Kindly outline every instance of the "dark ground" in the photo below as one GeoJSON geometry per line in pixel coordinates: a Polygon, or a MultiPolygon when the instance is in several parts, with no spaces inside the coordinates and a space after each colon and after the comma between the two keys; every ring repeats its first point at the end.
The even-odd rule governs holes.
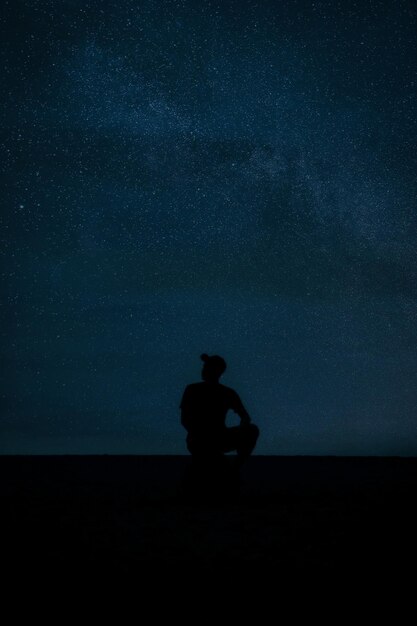
{"type": "Polygon", "coordinates": [[[190,457],[88,456],[2,456],[0,460],[4,557],[9,568],[25,569],[44,564],[58,569],[116,567],[121,571],[130,571],[147,566],[242,566],[266,564],[287,572],[316,571],[334,573],[353,571],[374,573],[406,568],[416,563],[416,526],[417,458],[252,457],[242,472],[239,492],[227,485],[215,495],[206,492],[197,500],[184,493],[184,478],[190,457]]]}

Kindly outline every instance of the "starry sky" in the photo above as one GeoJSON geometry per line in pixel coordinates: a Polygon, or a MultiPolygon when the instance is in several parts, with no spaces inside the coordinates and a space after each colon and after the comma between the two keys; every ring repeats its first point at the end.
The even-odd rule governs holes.
{"type": "MultiPolygon", "coordinates": [[[[185,385],[201,380],[201,352],[223,355],[228,366],[221,382],[236,389],[261,434],[257,454],[417,455],[417,161],[416,130],[417,8],[413,0],[288,1],[256,0],[3,0],[1,18],[1,298],[0,319],[2,372],[0,454],[185,454],[179,407],[185,385]]],[[[229,426],[238,423],[231,413],[229,426]]]]}

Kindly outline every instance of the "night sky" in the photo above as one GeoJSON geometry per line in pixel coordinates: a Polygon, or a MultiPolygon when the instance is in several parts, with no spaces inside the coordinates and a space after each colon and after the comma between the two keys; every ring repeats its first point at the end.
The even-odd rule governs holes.
{"type": "Polygon", "coordinates": [[[236,389],[261,434],[257,454],[417,455],[417,150],[416,131],[417,7],[414,1],[200,0],[166,1],[2,0],[1,164],[1,453],[74,453],[185,454],[185,433],[180,424],[179,404],[186,384],[201,380],[201,352],[223,355],[228,367],[221,382],[236,389]]]}

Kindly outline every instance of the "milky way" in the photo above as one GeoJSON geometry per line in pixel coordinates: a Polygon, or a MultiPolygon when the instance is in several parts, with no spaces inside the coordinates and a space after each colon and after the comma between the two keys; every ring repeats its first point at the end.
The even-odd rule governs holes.
{"type": "Polygon", "coordinates": [[[200,353],[221,354],[229,365],[222,382],[236,389],[260,430],[259,454],[417,454],[417,349],[416,8],[414,2],[271,2],[237,1],[41,1],[4,2],[2,33],[2,294],[1,314],[3,379],[0,453],[185,453],[184,433],[179,423],[179,404],[185,384],[200,380],[200,353]]]}

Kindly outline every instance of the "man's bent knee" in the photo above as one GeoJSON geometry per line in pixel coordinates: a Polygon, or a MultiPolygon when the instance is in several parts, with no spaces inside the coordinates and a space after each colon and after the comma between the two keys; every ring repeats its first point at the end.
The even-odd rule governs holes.
{"type": "Polygon", "coordinates": [[[252,449],[254,448],[257,442],[260,433],[259,429],[256,425],[252,423],[242,424],[241,429],[241,442],[244,447],[248,447],[252,449]]]}
{"type": "Polygon", "coordinates": [[[253,423],[249,423],[247,424],[243,424],[244,431],[249,438],[256,440],[259,436],[260,432],[258,427],[254,424],[253,423]]]}

